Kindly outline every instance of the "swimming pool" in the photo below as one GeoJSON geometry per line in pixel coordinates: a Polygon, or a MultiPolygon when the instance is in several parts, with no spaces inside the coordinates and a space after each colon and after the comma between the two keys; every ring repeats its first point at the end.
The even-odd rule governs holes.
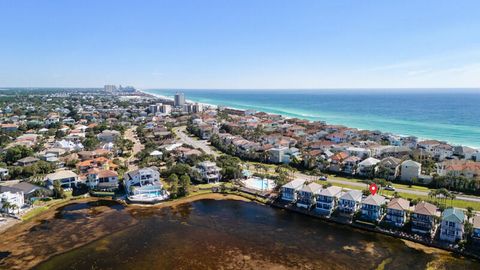
{"type": "Polygon", "coordinates": [[[275,184],[273,180],[264,178],[264,179],[257,177],[253,177],[242,181],[247,188],[253,189],[261,191],[271,191],[275,186],[275,184]]]}

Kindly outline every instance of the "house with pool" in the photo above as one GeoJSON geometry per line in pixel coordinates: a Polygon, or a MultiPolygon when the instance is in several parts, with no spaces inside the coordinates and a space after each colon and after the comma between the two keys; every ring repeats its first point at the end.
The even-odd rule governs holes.
{"type": "Polygon", "coordinates": [[[130,201],[139,202],[155,202],[165,200],[169,198],[169,193],[163,187],[160,181],[160,175],[158,171],[155,167],[148,167],[131,171],[125,174],[124,179],[125,188],[127,193],[127,197],[130,201]]]}
{"type": "Polygon", "coordinates": [[[317,200],[317,196],[320,191],[322,188],[322,186],[314,182],[308,184],[304,184],[298,191],[298,197],[296,205],[303,208],[309,209],[316,204],[317,200]]]}
{"type": "Polygon", "coordinates": [[[249,189],[262,192],[269,192],[273,190],[276,186],[275,182],[274,181],[270,179],[253,176],[254,177],[249,177],[245,179],[241,180],[241,182],[243,186],[249,189]]]}
{"type": "Polygon", "coordinates": [[[298,192],[303,186],[305,182],[305,180],[301,179],[296,179],[282,186],[281,191],[282,195],[281,199],[287,201],[291,202],[295,202],[297,199],[298,192]]]}
{"type": "Polygon", "coordinates": [[[330,216],[332,212],[336,209],[338,200],[341,196],[342,190],[342,188],[337,186],[330,186],[320,191],[317,197],[316,204],[316,211],[323,215],[330,216]]]}

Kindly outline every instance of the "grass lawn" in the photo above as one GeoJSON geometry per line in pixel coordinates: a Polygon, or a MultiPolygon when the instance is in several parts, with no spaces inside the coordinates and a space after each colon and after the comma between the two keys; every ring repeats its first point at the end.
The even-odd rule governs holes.
{"type": "Polygon", "coordinates": [[[28,221],[29,220],[35,216],[47,210],[48,210],[49,207],[47,206],[40,206],[31,210],[24,215],[23,215],[21,219],[24,221],[28,221]]]}

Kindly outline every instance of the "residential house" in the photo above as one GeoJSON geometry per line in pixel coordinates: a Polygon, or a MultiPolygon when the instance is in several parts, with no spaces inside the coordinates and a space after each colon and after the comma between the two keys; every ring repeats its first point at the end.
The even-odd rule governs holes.
{"type": "Polygon", "coordinates": [[[294,202],[297,200],[298,196],[298,192],[303,186],[305,182],[305,180],[301,179],[296,179],[282,186],[281,190],[282,196],[282,200],[288,201],[290,202],[294,202]]]}
{"type": "Polygon", "coordinates": [[[55,181],[59,181],[61,187],[64,188],[72,188],[76,186],[79,180],[78,175],[74,172],[70,170],[59,170],[59,171],[46,175],[45,180],[46,181],[48,186],[53,186],[53,185],[55,181]]]}
{"type": "Polygon", "coordinates": [[[341,213],[349,214],[353,214],[359,210],[360,208],[362,197],[362,192],[358,190],[350,190],[342,195],[339,199],[338,207],[341,213]]]}
{"type": "Polygon", "coordinates": [[[364,160],[358,164],[358,174],[362,176],[369,177],[373,177],[375,174],[377,170],[377,169],[376,165],[381,161],[375,158],[371,157],[364,160]]]}
{"type": "Polygon", "coordinates": [[[341,187],[335,186],[330,186],[320,191],[317,197],[316,207],[316,211],[327,216],[330,216],[332,212],[336,209],[338,200],[341,195],[342,189],[341,187]]]}
{"type": "Polygon", "coordinates": [[[411,216],[411,220],[412,226],[411,228],[412,232],[423,234],[432,234],[436,227],[437,207],[434,205],[427,202],[419,202],[415,207],[414,211],[411,216]]]}
{"type": "Polygon", "coordinates": [[[473,219],[473,228],[472,237],[478,244],[480,241],[480,215],[476,215],[473,219]]]}
{"type": "Polygon", "coordinates": [[[344,164],[345,159],[348,157],[348,153],[344,152],[340,152],[335,154],[331,157],[330,167],[329,165],[329,170],[335,172],[340,172],[343,170],[344,164]]]}
{"type": "Polygon", "coordinates": [[[25,201],[29,201],[33,198],[38,196],[37,193],[38,189],[42,191],[43,196],[51,196],[53,192],[49,189],[29,183],[30,182],[19,182],[12,185],[4,186],[0,186],[0,193],[2,193],[8,191],[12,193],[23,193],[25,201]]]}
{"type": "Polygon", "coordinates": [[[357,156],[350,156],[346,158],[343,163],[343,172],[346,174],[354,175],[356,172],[358,168],[358,164],[361,162],[361,158],[357,156]]]}
{"type": "Polygon", "coordinates": [[[9,213],[14,213],[17,209],[17,211],[24,206],[24,196],[23,192],[16,192],[14,193],[9,191],[5,191],[5,192],[0,193],[0,210],[3,210],[8,212],[9,213]],[[7,201],[11,206],[9,209],[4,209],[4,205],[7,201]],[[16,208],[15,210],[14,207],[16,208]]]}
{"type": "Polygon", "coordinates": [[[7,123],[5,124],[1,124],[1,130],[5,132],[14,132],[18,130],[18,125],[14,124],[11,124],[7,123]]]}
{"type": "Polygon", "coordinates": [[[464,225],[466,218],[464,213],[462,210],[455,208],[448,208],[443,211],[441,219],[440,232],[440,239],[451,242],[455,242],[463,239],[464,229],[464,225]]]}
{"type": "Polygon", "coordinates": [[[118,188],[118,176],[117,172],[109,170],[96,169],[92,169],[88,171],[87,176],[86,184],[92,189],[105,190],[114,190],[118,188]]]}
{"type": "Polygon", "coordinates": [[[134,201],[140,201],[146,202],[164,200],[169,197],[168,191],[164,190],[162,185],[160,181],[160,175],[158,171],[155,167],[148,167],[131,171],[125,174],[124,181],[125,188],[128,194],[127,196],[129,200],[134,201]]]}
{"type": "Polygon", "coordinates": [[[97,139],[102,142],[115,142],[121,135],[119,131],[113,130],[105,130],[103,131],[97,135],[97,139]]]}
{"type": "Polygon", "coordinates": [[[322,188],[322,186],[314,182],[308,184],[304,184],[302,188],[298,190],[298,197],[297,204],[296,202],[297,207],[301,207],[309,209],[314,205],[316,204],[317,200],[317,196],[319,192],[322,188]]]}
{"type": "Polygon", "coordinates": [[[205,162],[202,162],[197,165],[197,169],[198,171],[202,177],[202,179],[208,183],[212,182],[216,182],[220,181],[221,177],[220,173],[221,169],[217,166],[215,162],[207,161],[203,161],[205,162]]]}
{"type": "Polygon", "coordinates": [[[34,157],[27,157],[20,159],[14,164],[17,166],[28,166],[32,165],[37,162],[39,161],[39,159],[34,157]]]}
{"type": "Polygon", "coordinates": [[[407,213],[410,207],[410,203],[408,200],[401,198],[393,198],[387,205],[387,212],[385,220],[389,223],[397,227],[401,227],[406,223],[407,217],[407,213]]]}
{"type": "Polygon", "coordinates": [[[384,214],[382,207],[385,203],[385,197],[384,197],[380,195],[376,194],[374,195],[370,195],[362,201],[361,210],[361,215],[362,219],[374,222],[377,221],[381,220],[384,214]]]}
{"type": "Polygon", "coordinates": [[[378,165],[378,172],[379,176],[391,181],[396,179],[399,176],[400,172],[401,160],[393,157],[388,157],[381,160],[378,165]]]}
{"type": "Polygon", "coordinates": [[[414,179],[418,179],[421,174],[421,164],[412,160],[406,160],[401,163],[401,170],[400,179],[403,181],[413,181],[414,179]]]}
{"type": "Polygon", "coordinates": [[[480,162],[476,162],[468,160],[451,160],[445,161],[437,164],[437,173],[443,176],[449,174],[458,177],[462,176],[471,179],[473,179],[480,176],[480,162]]]}
{"type": "Polygon", "coordinates": [[[434,156],[438,161],[442,161],[453,156],[454,150],[452,146],[448,144],[440,144],[432,147],[434,156]]]}

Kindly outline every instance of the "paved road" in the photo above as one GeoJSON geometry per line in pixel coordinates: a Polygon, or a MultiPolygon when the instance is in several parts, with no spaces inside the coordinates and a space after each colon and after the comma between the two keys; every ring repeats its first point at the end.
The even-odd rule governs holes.
{"type": "MultiPolygon", "coordinates": [[[[348,185],[366,188],[366,184],[363,183],[353,182],[342,180],[332,179],[330,178],[326,181],[333,183],[343,184],[348,185]]],[[[408,189],[396,188],[396,191],[399,192],[423,196],[428,196],[429,194],[428,192],[416,190],[408,189]]],[[[456,199],[467,201],[476,202],[480,202],[480,197],[469,196],[463,195],[456,195],[456,199]]],[[[307,180],[313,180],[312,176],[303,174],[301,173],[296,173],[294,177],[307,180]]]]}
{"type": "MultiPolygon", "coordinates": [[[[194,147],[203,149],[206,153],[218,156],[217,152],[212,150],[213,148],[207,141],[201,140],[197,140],[193,138],[188,136],[186,132],[186,127],[180,127],[178,128],[174,128],[174,131],[184,143],[191,145],[194,147]]],[[[355,186],[363,188],[366,188],[366,184],[362,183],[348,181],[329,178],[327,181],[332,183],[332,184],[336,183],[341,184],[355,186]]],[[[429,196],[428,192],[410,189],[395,188],[397,192],[405,193],[422,196],[429,196]]],[[[456,199],[467,201],[476,202],[480,202],[480,197],[461,195],[456,195],[456,199]]],[[[294,177],[307,180],[313,180],[317,178],[313,176],[308,175],[297,172],[294,177]]]]}
{"type": "Polygon", "coordinates": [[[173,132],[178,136],[180,140],[184,143],[192,146],[192,147],[201,149],[206,153],[210,155],[212,155],[216,157],[219,156],[218,152],[214,150],[212,146],[205,140],[200,140],[191,137],[187,134],[185,125],[181,127],[179,127],[173,128],[173,132]]]}
{"type": "Polygon", "coordinates": [[[134,145],[132,149],[132,155],[127,159],[128,165],[128,169],[129,171],[134,170],[138,168],[134,163],[136,154],[140,152],[140,151],[144,149],[144,146],[135,135],[136,126],[133,126],[125,131],[125,138],[134,142],[134,145]]]}

